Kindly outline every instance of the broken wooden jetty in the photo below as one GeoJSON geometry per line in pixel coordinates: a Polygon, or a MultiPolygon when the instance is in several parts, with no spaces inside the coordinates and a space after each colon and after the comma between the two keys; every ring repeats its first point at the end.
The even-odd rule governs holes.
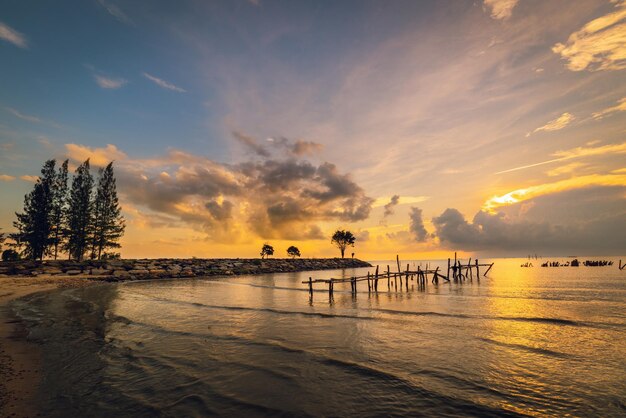
{"type": "Polygon", "coordinates": [[[485,264],[480,264],[478,259],[475,259],[473,263],[471,257],[466,264],[457,259],[457,255],[455,252],[454,261],[448,258],[446,275],[443,275],[439,267],[432,269],[427,263],[424,269],[418,265],[416,270],[410,270],[410,264],[406,264],[406,269],[402,271],[399,256],[396,257],[396,263],[397,271],[392,272],[389,265],[386,266],[386,271],[380,271],[378,264],[374,273],[369,272],[365,275],[342,278],[314,279],[310,276],[308,281],[302,281],[303,284],[308,284],[309,291],[311,299],[313,296],[313,284],[323,284],[328,285],[329,297],[333,297],[334,285],[338,283],[351,283],[351,293],[356,294],[358,282],[367,281],[368,292],[378,292],[380,280],[387,283],[387,290],[400,290],[404,287],[409,291],[409,280],[416,281],[418,289],[425,289],[430,275],[431,283],[438,284],[440,279],[447,282],[462,282],[467,280],[471,281],[474,276],[474,271],[478,281],[480,278],[480,267],[489,267],[484,271],[483,276],[487,275],[495,263],[485,264]]]}

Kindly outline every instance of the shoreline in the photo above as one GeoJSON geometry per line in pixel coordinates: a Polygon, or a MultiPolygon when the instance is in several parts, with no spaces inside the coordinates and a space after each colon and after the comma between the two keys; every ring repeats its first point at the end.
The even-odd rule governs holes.
{"type": "Polygon", "coordinates": [[[0,374],[7,377],[0,382],[0,416],[29,417],[36,416],[38,411],[32,401],[36,393],[40,380],[41,352],[42,348],[38,345],[27,340],[26,330],[19,320],[11,314],[10,304],[15,300],[36,293],[63,288],[86,286],[96,282],[81,278],[53,278],[49,276],[37,277],[12,276],[0,278],[0,374]]]}
{"type": "Polygon", "coordinates": [[[88,261],[80,263],[69,261],[46,261],[40,262],[24,261],[0,263],[0,375],[8,377],[0,382],[0,416],[31,417],[38,415],[37,407],[33,401],[40,382],[41,355],[43,347],[27,340],[26,328],[11,312],[10,305],[13,301],[36,293],[59,289],[89,286],[104,282],[118,282],[169,279],[184,279],[217,276],[223,277],[245,275],[367,267],[372,265],[357,259],[338,259],[201,259],[113,260],[101,262],[88,261]],[[146,267],[161,267],[160,269],[146,267]]]}

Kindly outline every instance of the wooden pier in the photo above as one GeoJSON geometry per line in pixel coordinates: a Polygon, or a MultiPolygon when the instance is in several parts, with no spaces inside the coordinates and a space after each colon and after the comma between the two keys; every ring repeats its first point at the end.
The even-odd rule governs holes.
{"type": "Polygon", "coordinates": [[[485,277],[495,263],[480,264],[478,258],[472,263],[471,257],[466,264],[457,259],[457,254],[455,253],[454,260],[448,259],[446,276],[441,273],[438,267],[432,270],[427,263],[424,269],[418,265],[416,270],[410,270],[410,265],[406,264],[406,269],[402,271],[399,256],[396,257],[396,263],[397,271],[392,272],[388,264],[385,271],[381,271],[377,265],[374,273],[369,272],[365,275],[345,278],[314,279],[311,277],[302,283],[308,285],[310,297],[313,298],[313,284],[320,284],[328,285],[329,298],[333,297],[335,283],[350,283],[353,296],[357,293],[357,286],[359,282],[367,282],[368,292],[379,292],[379,280],[386,281],[388,291],[395,290],[409,289],[409,280],[416,281],[418,289],[425,289],[429,278],[432,284],[438,285],[440,280],[447,282],[457,282],[472,281],[475,273],[476,280],[480,280],[480,267],[487,267],[483,274],[485,277]]]}

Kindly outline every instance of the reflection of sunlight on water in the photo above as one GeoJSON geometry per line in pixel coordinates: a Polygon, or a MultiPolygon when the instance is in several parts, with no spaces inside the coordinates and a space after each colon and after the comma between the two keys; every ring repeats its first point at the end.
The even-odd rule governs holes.
{"type": "MultiPolygon", "coordinates": [[[[379,293],[368,293],[366,283],[360,283],[358,295],[351,295],[349,284],[337,284],[333,302],[324,287],[315,292],[312,302],[302,281],[309,278],[350,277],[364,271],[350,271],[294,273],[206,280],[157,281],[119,285],[109,311],[107,333],[108,349],[101,353],[107,364],[101,380],[115,393],[126,393],[171,415],[210,415],[215,414],[257,416],[285,414],[321,416],[334,415],[376,416],[385,414],[454,416],[517,413],[533,415],[617,415],[625,401],[625,329],[626,285],[616,269],[570,268],[519,268],[520,260],[498,260],[489,276],[462,283],[429,284],[422,292],[410,281],[408,289],[388,289],[385,277],[379,282],[379,293]]],[[[84,389],[92,402],[101,402],[99,391],[84,389]]]]}

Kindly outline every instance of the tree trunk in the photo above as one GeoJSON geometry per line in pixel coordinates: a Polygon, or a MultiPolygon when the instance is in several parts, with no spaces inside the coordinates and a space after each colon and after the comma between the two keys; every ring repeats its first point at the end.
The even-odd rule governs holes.
{"type": "Polygon", "coordinates": [[[341,252],[341,256],[342,260],[344,258],[345,248],[341,248],[340,250],[341,252]]]}

